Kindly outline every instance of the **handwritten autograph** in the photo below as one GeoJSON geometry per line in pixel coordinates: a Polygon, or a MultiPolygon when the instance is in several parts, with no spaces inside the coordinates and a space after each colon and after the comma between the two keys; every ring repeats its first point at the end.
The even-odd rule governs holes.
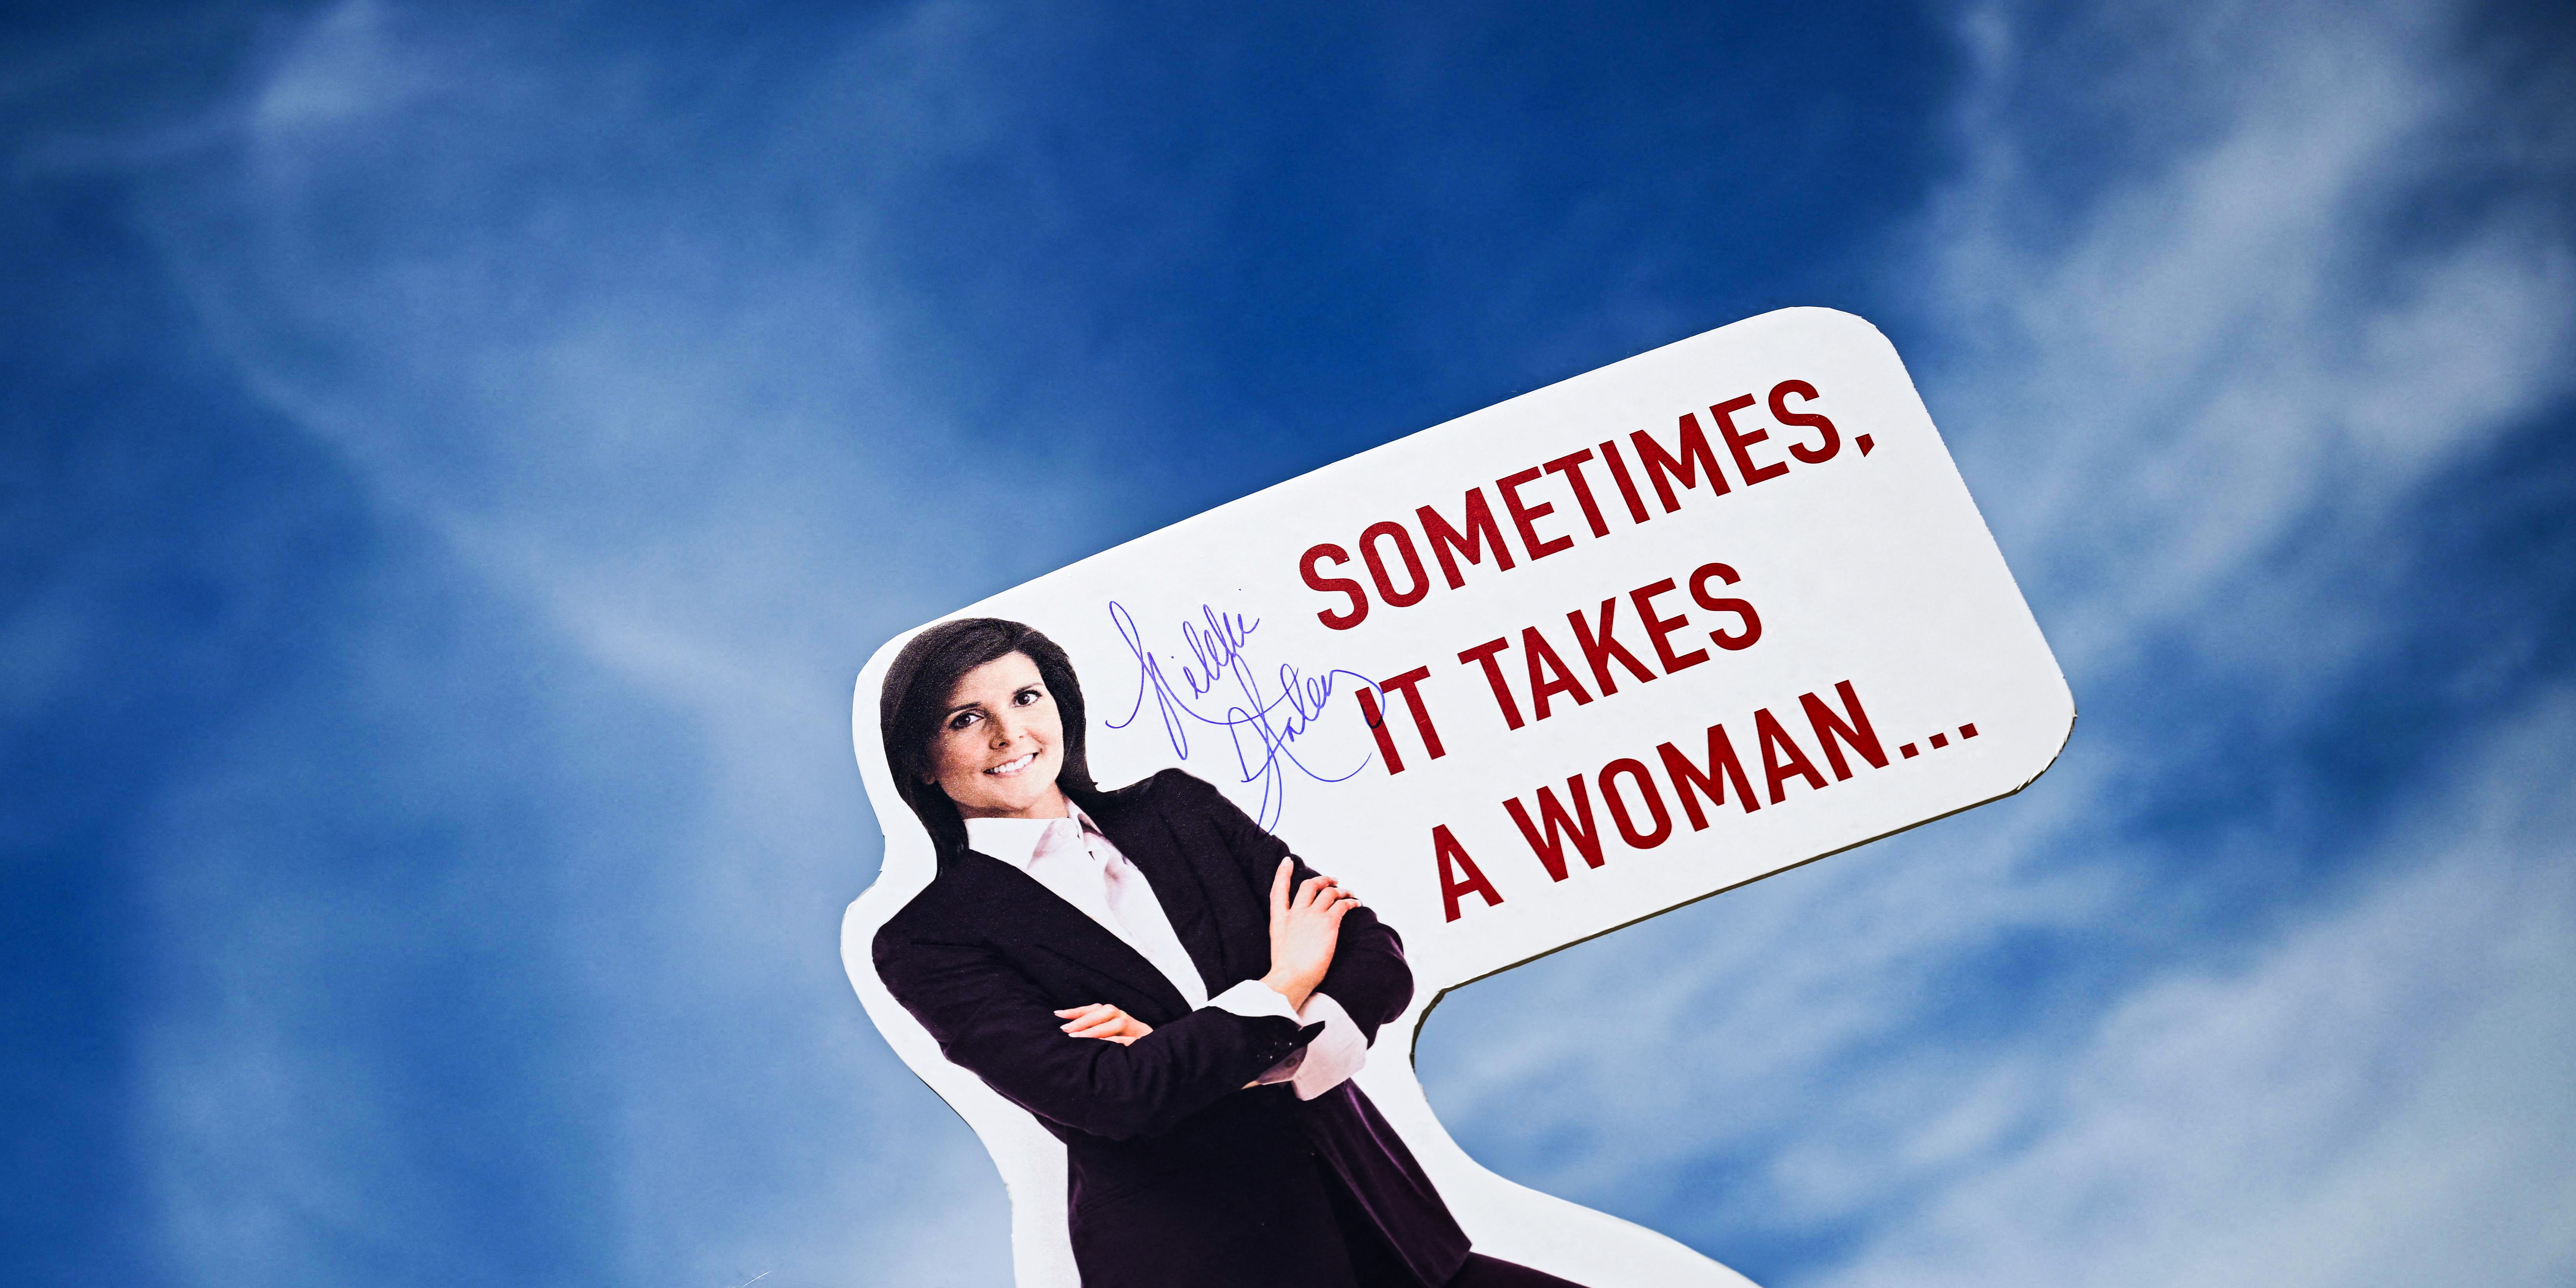
{"type": "Polygon", "coordinates": [[[1108,728],[1123,729],[1136,722],[1150,694],[1173,754],[1186,761],[1190,756],[1190,731],[1198,724],[1224,730],[1237,759],[1242,782],[1262,784],[1256,820],[1265,830],[1275,829],[1283,812],[1291,771],[1322,783],[1342,782],[1365,769],[1373,757],[1365,753],[1351,769],[1338,774],[1322,773],[1299,757],[1294,744],[1325,715],[1342,676],[1376,692],[1379,686],[1362,674],[1336,667],[1310,677],[1291,664],[1281,664],[1275,672],[1275,690],[1268,690],[1246,653],[1249,640],[1260,626],[1259,620],[1202,604],[1198,621],[1184,621],[1179,629],[1190,661],[1178,666],[1178,684],[1165,672],[1164,659],[1148,646],[1127,608],[1112,600],[1107,608],[1137,667],[1137,692],[1124,719],[1103,721],[1108,728]],[[1219,701],[1226,704],[1221,715],[1207,714],[1219,701]]]}

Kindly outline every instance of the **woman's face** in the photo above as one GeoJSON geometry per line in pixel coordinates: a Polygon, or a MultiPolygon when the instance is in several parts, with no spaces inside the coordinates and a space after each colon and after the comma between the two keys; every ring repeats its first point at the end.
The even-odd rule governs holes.
{"type": "Polygon", "coordinates": [[[932,758],[936,781],[965,817],[1065,817],[1067,812],[1056,782],[1062,761],[1062,722],[1056,703],[1032,658],[1015,651],[966,673],[951,693],[946,714],[933,737],[932,758]]]}

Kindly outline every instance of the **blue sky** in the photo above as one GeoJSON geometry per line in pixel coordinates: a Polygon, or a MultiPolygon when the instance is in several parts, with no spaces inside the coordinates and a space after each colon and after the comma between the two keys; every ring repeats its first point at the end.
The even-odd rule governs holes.
{"type": "Polygon", "coordinates": [[[977,1144],[874,1036],[839,972],[836,921],[878,863],[844,725],[851,675],[897,629],[1313,466],[1664,342],[1786,304],[1856,311],[1898,343],[2069,674],[2083,717],[2059,766],[2013,800],[1707,901],[1453,994],[1421,1037],[1423,1080],[1459,1140],[1499,1172],[1668,1231],[1769,1285],[2564,1285],[2576,1269],[2576,473],[2576,32],[2547,5],[2275,4],[1306,7],[438,5],[21,8],[2,52],[0,682],[8,1262],[21,1282],[162,1285],[1004,1284],[1005,1199],[977,1144]]]}

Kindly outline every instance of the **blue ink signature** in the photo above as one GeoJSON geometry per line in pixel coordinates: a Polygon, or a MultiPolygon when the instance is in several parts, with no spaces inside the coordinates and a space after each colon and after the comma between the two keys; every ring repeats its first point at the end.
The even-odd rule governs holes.
{"type": "Polygon", "coordinates": [[[1124,719],[1103,721],[1107,728],[1123,729],[1136,722],[1150,694],[1174,755],[1189,760],[1191,728],[1202,725],[1224,730],[1237,759],[1241,782],[1262,784],[1256,822],[1266,830],[1274,830],[1283,814],[1290,770],[1325,784],[1347,780],[1367,767],[1374,755],[1364,754],[1353,768],[1338,774],[1320,772],[1300,758],[1293,745],[1326,714],[1343,676],[1376,693],[1382,711],[1386,700],[1377,683],[1356,672],[1334,667],[1312,677],[1285,663],[1276,668],[1275,691],[1265,695],[1264,681],[1247,655],[1247,645],[1261,621],[1202,604],[1198,621],[1184,621],[1179,629],[1190,661],[1180,666],[1177,686],[1166,672],[1163,658],[1147,646],[1126,607],[1112,600],[1107,609],[1137,667],[1137,692],[1124,719]],[[1220,716],[1207,713],[1218,701],[1226,704],[1220,716]]]}

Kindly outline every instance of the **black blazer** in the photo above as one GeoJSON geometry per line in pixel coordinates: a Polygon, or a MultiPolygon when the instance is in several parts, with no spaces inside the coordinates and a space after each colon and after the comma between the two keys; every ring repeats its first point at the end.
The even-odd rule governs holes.
{"type": "MultiPolygon", "coordinates": [[[[882,981],[957,1063],[1033,1114],[1068,1147],[1072,1250],[1090,1288],[1321,1288],[1357,1282],[1348,1264],[1395,1253],[1402,1277],[1436,1287],[1463,1265],[1469,1242],[1404,1144],[1352,1082],[1304,1102],[1285,1084],[1243,1087],[1315,1034],[1280,1016],[1245,1017],[1212,1007],[1194,1009],[1146,958],[1017,867],[969,850],[948,861],[931,884],[878,930],[871,954],[882,981]],[[1066,1036],[1054,1011],[1105,1001],[1154,1027],[1132,1045],[1066,1036]],[[1375,1230],[1377,1248],[1344,1247],[1343,1229],[1375,1230]]],[[[1147,879],[1212,995],[1268,971],[1268,899],[1277,863],[1290,852],[1211,786],[1175,768],[1118,791],[1078,796],[1077,802],[1147,879]]],[[[1409,1002],[1413,983],[1397,936],[1364,907],[1345,915],[1333,964],[1320,985],[1371,1038],[1409,1002]]],[[[1315,875],[1299,860],[1296,880],[1315,875]]]]}

